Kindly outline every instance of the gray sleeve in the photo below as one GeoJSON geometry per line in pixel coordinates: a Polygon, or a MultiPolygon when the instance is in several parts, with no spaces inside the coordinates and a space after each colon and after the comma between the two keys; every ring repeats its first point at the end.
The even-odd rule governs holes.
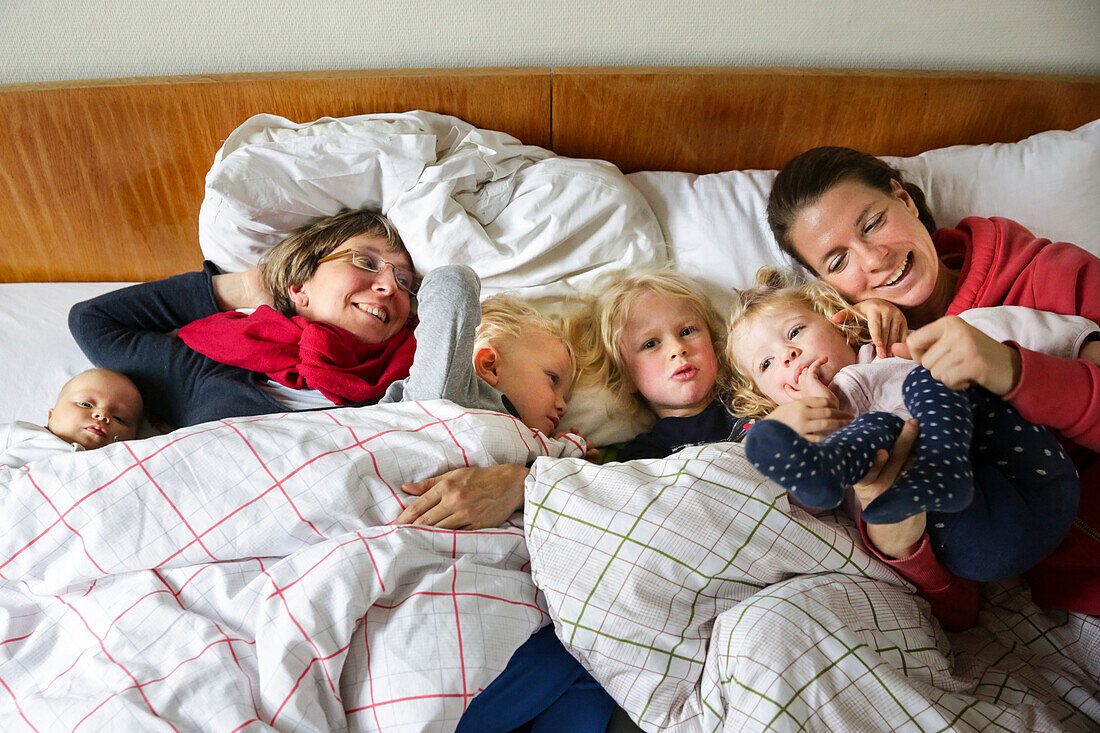
{"type": "Polygon", "coordinates": [[[409,377],[403,382],[401,401],[446,399],[465,407],[499,410],[503,408],[499,393],[478,377],[473,366],[473,352],[476,329],[481,319],[479,278],[473,270],[463,265],[447,265],[433,270],[426,276],[418,293],[418,325],[415,331],[416,349],[409,377]]]}

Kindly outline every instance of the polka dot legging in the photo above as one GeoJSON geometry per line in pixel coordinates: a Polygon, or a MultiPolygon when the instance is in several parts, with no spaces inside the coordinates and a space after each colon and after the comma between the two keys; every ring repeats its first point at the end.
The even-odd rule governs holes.
{"type": "MultiPolygon", "coordinates": [[[[906,378],[902,389],[905,406],[920,423],[920,435],[908,467],[892,486],[864,509],[863,518],[870,523],[894,523],[921,512],[929,512],[928,531],[940,561],[958,575],[984,580],[1019,574],[1053,550],[1068,531],[1076,512],[1079,485],[1073,464],[1050,432],[1025,420],[1009,405],[980,387],[955,392],[933,378],[925,368],[917,366],[906,378]]],[[[762,420],[751,428],[745,442],[746,456],[760,472],[790,491],[799,502],[814,508],[833,508],[841,502],[846,488],[865,476],[878,449],[890,450],[904,422],[900,417],[887,412],[868,412],[818,443],[810,442],[777,420],[762,420]]]]}

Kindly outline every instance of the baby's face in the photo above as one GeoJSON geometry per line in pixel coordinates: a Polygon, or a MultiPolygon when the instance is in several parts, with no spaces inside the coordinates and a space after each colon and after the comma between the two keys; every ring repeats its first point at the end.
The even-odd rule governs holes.
{"type": "Polygon", "coordinates": [[[740,321],[731,330],[728,337],[728,351],[735,365],[742,373],[751,377],[761,392],[780,405],[798,399],[798,378],[807,367],[819,358],[827,357],[828,361],[819,369],[819,377],[828,387],[837,371],[856,362],[856,352],[836,325],[817,312],[801,304],[791,303],[782,305],[775,311],[756,314],[740,321]]]}
{"type": "Polygon", "coordinates": [[[120,375],[104,370],[90,370],[75,377],[64,386],[53,409],[49,411],[48,430],[66,441],[76,443],[90,450],[115,442],[134,438],[141,420],[142,402],[140,394],[130,381],[120,375]]]}
{"type": "Polygon", "coordinates": [[[710,332],[705,321],[689,301],[659,293],[648,293],[637,298],[630,308],[619,342],[619,349],[626,373],[635,389],[659,417],[684,417],[698,414],[710,404],[717,375],[717,361],[710,332]]]}

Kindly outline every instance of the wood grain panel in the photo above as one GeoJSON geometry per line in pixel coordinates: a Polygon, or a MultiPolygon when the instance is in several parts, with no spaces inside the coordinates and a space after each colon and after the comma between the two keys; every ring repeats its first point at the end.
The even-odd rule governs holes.
{"type": "Polygon", "coordinates": [[[1015,141],[1047,129],[1071,129],[1100,117],[1100,77],[972,73],[845,70],[713,68],[553,68],[553,147],[560,155],[609,159],[627,172],[639,170],[678,170],[706,173],[735,169],[776,169],[802,150],[825,144],[850,146],[877,154],[908,155],[947,145],[1015,141]]]}
{"type": "Polygon", "coordinates": [[[321,117],[424,109],[458,116],[478,126],[508,132],[528,144],[550,147],[550,82],[548,68],[287,73],[136,79],[0,86],[0,124],[7,141],[0,149],[0,281],[121,281],[154,279],[196,268],[202,263],[197,240],[197,221],[205,175],[222,140],[245,119],[262,111],[305,122],[321,117]]]}

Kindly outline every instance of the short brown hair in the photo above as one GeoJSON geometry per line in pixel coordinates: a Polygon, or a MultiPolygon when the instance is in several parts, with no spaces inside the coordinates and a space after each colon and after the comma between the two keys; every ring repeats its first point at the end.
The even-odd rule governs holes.
{"type": "Polygon", "coordinates": [[[900,171],[875,156],[845,147],[825,146],[811,149],[790,160],[777,175],[770,193],[767,206],[767,221],[780,248],[798,262],[812,271],[813,269],[798,252],[790,238],[790,229],[805,208],[814,204],[820,197],[839,183],[854,180],[876,190],[892,195],[891,181],[897,181],[911,197],[918,211],[919,219],[930,233],[935,231],[936,225],[927,205],[924,192],[915,184],[906,182],[900,171]]]}
{"type": "MultiPolygon", "coordinates": [[[[755,381],[737,367],[734,357],[734,332],[737,325],[757,315],[768,315],[780,306],[790,304],[802,305],[828,319],[848,307],[847,301],[831,286],[821,281],[806,282],[795,272],[768,266],[760,267],[756,275],[757,286],[735,292],[736,297],[729,316],[727,341],[723,350],[730,367],[727,388],[731,409],[737,416],[757,418],[765,416],[778,405],[760,391],[755,381]]],[[[853,344],[867,343],[870,339],[866,323],[858,318],[834,325],[853,344]]]]}
{"type": "Polygon", "coordinates": [[[301,286],[310,280],[315,273],[320,259],[333,252],[350,238],[361,235],[369,235],[384,240],[388,251],[409,255],[395,227],[383,214],[365,210],[346,210],[298,228],[268,252],[261,266],[263,281],[273,297],[275,309],[287,316],[296,315],[295,306],[288,293],[290,286],[301,286]]]}

